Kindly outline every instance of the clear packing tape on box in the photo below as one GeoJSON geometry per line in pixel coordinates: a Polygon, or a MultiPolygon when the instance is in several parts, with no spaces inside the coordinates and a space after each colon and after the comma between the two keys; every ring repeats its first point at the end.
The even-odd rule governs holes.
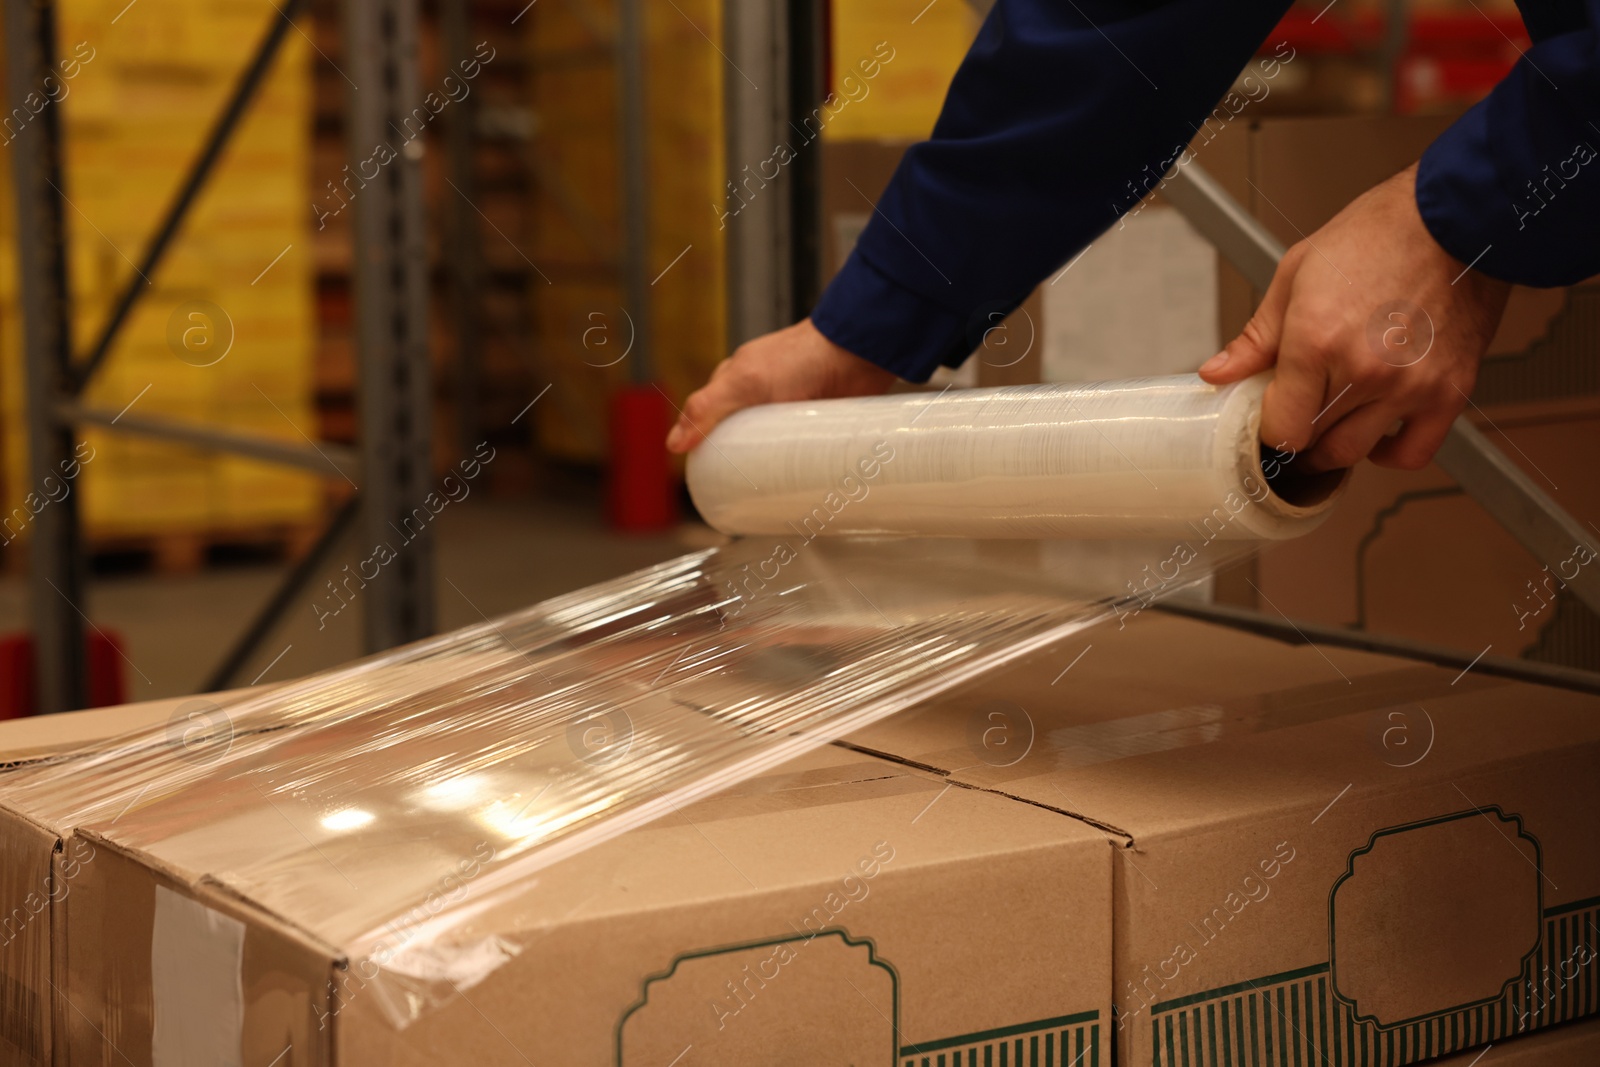
{"type": "MultiPolygon", "coordinates": [[[[945,406],[996,423],[964,396],[850,403],[907,420],[851,447],[876,460],[876,475],[845,447],[826,452],[790,438],[816,473],[838,470],[838,502],[819,496],[830,530],[805,526],[813,505],[795,495],[794,527],[682,557],[506,616],[265,691],[123,739],[111,749],[16,773],[9,794],[69,825],[104,835],[286,918],[379,975],[368,985],[398,1028],[478,981],[519,949],[493,926],[539,869],[1068,636],[1100,621],[1136,612],[1252,550],[1239,534],[1291,506],[1266,492],[1258,465],[1239,466],[1240,437],[1219,413],[1243,410],[1252,461],[1259,386],[1217,390],[1186,378],[1035,393],[1049,403],[1006,402],[1013,417],[1040,417],[1071,397],[1073,449],[1057,449],[1040,433],[1035,457],[1023,445],[980,462],[958,495],[981,501],[1005,496],[986,482],[1009,464],[1078,465],[1106,516],[1120,481],[1135,538],[1097,541],[828,538],[857,507],[869,529],[884,523],[873,499],[958,431],[945,406]],[[1174,493],[1174,513],[1157,517],[1146,481],[1203,481],[1203,489],[1174,493]],[[1111,401],[1117,391],[1144,398],[1120,418],[1111,401]],[[1143,438],[1122,424],[1136,408],[1143,438]]],[[[723,458],[773,473],[742,437],[723,458]]],[[[1085,516],[1065,495],[1034,514],[1085,516]]],[[[953,524],[968,532],[972,515],[963,501],[953,524]]]]}

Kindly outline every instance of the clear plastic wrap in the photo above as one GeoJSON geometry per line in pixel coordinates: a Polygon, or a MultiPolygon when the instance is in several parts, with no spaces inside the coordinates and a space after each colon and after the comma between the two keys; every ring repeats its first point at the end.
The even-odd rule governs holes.
{"type": "Polygon", "coordinates": [[[343,951],[377,976],[368,984],[396,1027],[471,985],[517,951],[481,915],[504,904],[542,867],[1115,614],[1127,613],[1203,577],[1247,548],[1217,540],[1097,546],[1085,562],[1023,542],[803,540],[750,539],[688,556],[494,620],[243,699],[225,708],[211,744],[175,753],[164,730],[132,735],[110,751],[19,774],[12,786],[34,807],[157,859],[167,868],[219,884],[343,951]],[[465,863],[473,873],[462,893],[441,894],[441,886],[461,883],[465,863]]]}
{"type": "Polygon", "coordinates": [[[130,735],[108,750],[17,773],[10,783],[27,807],[143,854],[179,875],[218,884],[346,954],[396,1027],[473,984],[519,950],[496,924],[541,868],[1106,619],[1135,613],[1251,551],[1253,538],[1281,538],[1310,528],[1328,508],[1341,478],[1310,479],[1288,494],[1263,474],[1256,438],[1263,378],[1218,390],[1189,377],[1078,387],[1051,386],[771,407],[731,418],[690,461],[691,487],[714,524],[758,535],[566,595],[507,616],[240,699],[211,714],[206,744],[175,745],[165,728],[130,735]],[[1097,541],[830,538],[840,532],[1123,538],[1097,541]]]}
{"type": "Polygon", "coordinates": [[[710,524],[729,534],[957,536],[991,538],[1159,538],[1284,539],[1306,533],[1326,516],[1343,481],[1342,472],[1313,477],[1293,467],[1290,455],[1269,456],[1266,474],[1258,441],[1261,402],[1270,373],[1216,388],[1191,375],[1072,385],[1036,385],[768,405],[734,414],[688,460],[688,484],[697,506],[710,524]]]}

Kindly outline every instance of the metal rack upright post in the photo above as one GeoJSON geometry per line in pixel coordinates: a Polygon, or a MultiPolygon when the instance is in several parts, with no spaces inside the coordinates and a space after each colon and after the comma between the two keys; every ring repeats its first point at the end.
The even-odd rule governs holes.
{"type": "MultiPolygon", "coordinates": [[[[61,163],[61,105],[46,106],[12,142],[27,405],[30,483],[37,486],[72,462],[77,426],[88,424],[309,469],[357,487],[309,551],[297,561],[212,675],[207,689],[227,685],[349,529],[359,526],[365,543],[390,542],[425,495],[431,468],[431,390],[427,326],[428,286],[420,138],[410,140],[353,201],[356,346],[359,372],[360,444],[356,450],[329,443],[304,445],[177,420],[104,411],[83,404],[82,392],[104,361],[265,77],[305,0],[276,4],[263,34],[92,346],[79,358],[73,353],[63,205],[67,202],[61,163]]],[[[29,597],[37,659],[37,711],[52,712],[81,707],[85,701],[85,564],[76,497],[73,493],[39,512],[29,548],[29,597]]],[[[420,99],[418,88],[418,0],[349,0],[344,5],[348,143],[354,159],[365,159],[378,144],[389,144],[420,99]]],[[[423,526],[364,592],[365,644],[373,652],[433,631],[433,535],[423,526]]],[[[6,87],[13,104],[40,90],[56,58],[55,8],[51,0],[4,0],[6,87]]]]}

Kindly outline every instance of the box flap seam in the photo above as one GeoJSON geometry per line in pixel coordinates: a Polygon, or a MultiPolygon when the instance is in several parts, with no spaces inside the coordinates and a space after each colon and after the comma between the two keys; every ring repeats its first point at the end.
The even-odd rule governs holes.
{"type": "Polygon", "coordinates": [[[1136,850],[1134,836],[1126,830],[1078,811],[1023,797],[1006,791],[961,780],[953,776],[953,772],[884,751],[844,740],[834,740],[834,745],[938,776],[954,786],[978,792],[988,793],[1011,801],[1036,807],[1092,826],[1104,833],[1120,838],[1122,847],[1136,850]]]}

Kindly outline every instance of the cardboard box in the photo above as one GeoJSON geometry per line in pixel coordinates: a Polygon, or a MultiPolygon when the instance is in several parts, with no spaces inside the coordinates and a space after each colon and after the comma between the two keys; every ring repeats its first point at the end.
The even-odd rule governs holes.
{"type": "MultiPolygon", "coordinates": [[[[1353,474],[1345,499],[1330,521],[1306,537],[1263,556],[1252,579],[1264,598],[1291,617],[1448,644],[1474,654],[1486,649],[1592,669],[1600,668],[1600,623],[1561,589],[1559,580],[1433,465],[1421,472],[1390,471],[1363,463],[1353,474]]],[[[1600,445],[1600,397],[1593,368],[1600,286],[1593,280],[1568,289],[1536,290],[1516,286],[1481,369],[1470,415],[1501,450],[1570,513],[1579,518],[1600,512],[1600,487],[1587,460],[1600,445]]],[[[1234,123],[1194,157],[1280,239],[1290,244],[1324,224],[1356,196],[1417,160],[1451,118],[1323,118],[1234,123]]],[[[1222,340],[1238,334],[1260,296],[1225,263],[1218,270],[1219,322],[1222,340]]],[[[1242,581],[1232,584],[1234,602],[1255,606],[1258,595],[1242,581]]]]}
{"type": "Polygon", "coordinates": [[[29,1066],[51,1064],[55,1028],[51,1013],[63,1008],[50,991],[63,980],[53,970],[56,952],[65,941],[63,903],[93,854],[83,842],[68,848],[65,840],[71,828],[41,811],[21,809],[9,802],[9,774],[53,760],[67,760],[123,732],[175,722],[178,745],[191,724],[187,713],[212,702],[184,699],[155,701],[112,708],[0,721],[0,1064],[29,1066]]]}
{"type": "Polygon", "coordinates": [[[1148,612],[1121,629],[1107,624],[1040,658],[851,736],[860,749],[948,774],[951,781],[1074,815],[1102,829],[1115,844],[1112,908],[1118,1066],[1327,1063],[1406,1064],[1593,1014],[1600,1004],[1600,858],[1593,813],[1600,809],[1600,697],[1342,649],[1294,645],[1148,612]]]}
{"type": "Polygon", "coordinates": [[[1458,1054],[1434,1061],[1437,1067],[1590,1067],[1600,1061],[1600,1021],[1589,1021],[1565,1024],[1541,1033],[1494,1045],[1487,1049],[1458,1054]]]}
{"type": "MultiPolygon", "coordinates": [[[[434,845],[460,853],[464,901],[477,857],[507,843],[473,822],[445,841],[405,825],[406,844],[389,857],[355,854],[289,801],[221,806],[200,826],[138,807],[115,824],[79,830],[96,854],[68,899],[69,1062],[304,1064],[610,1064],[891,1063],[978,1056],[998,1062],[1109,1064],[1111,854],[1100,831],[1041,808],[975,790],[952,789],[940,777],[846,749],[825,749],[548,869],[507,895],[487,896],[471,933],[492,933],[497,961],[397,1032],[391,1013],[406,995],[423,995],[348,958],[331,918],[316,914],[322,894],[347,876],[363,886],[397,858],[434,845]],[[242,847],[261,855],[300,851],[309,861],[252,886],[226,858],[242,847]]],[[[425,915],[389,924],[397,945],[415,936],[425,915]]]]}
{"type": "MultiPolygon", "coordinates": [[[[1594,1025],[1560,1026],[1600,1010],[1600,859],[1592,813],[1600,808],[1600,697],[1366,653],[1281,642],[1154,611],[1087,632],[1029,660],[547,869],[510,891],[483,895],[472,923],[429,947],[452,987],[377,971],[349,951],[351,926],[327,902],[381,891],[395,865],[459,856],[461,876],[438,891],[451,904],[466,900],[492,829],[425,810],[364,768],[350,772],[390,835],[341,838],[323,809],[223,792],[140,804],[115,820],[79,827],[65,846],[93,848],[65,900],[66,1062],[380,1064],[894,1063],[899,1067],[1014,1065],[1408,1064],[1470,1048],[1484,1065],[1580,1061],[1600,1044],[1594,1025]]],[[[426,901],[384,927],[396,946],[413,945],[436,910],[426,901]]]]}

